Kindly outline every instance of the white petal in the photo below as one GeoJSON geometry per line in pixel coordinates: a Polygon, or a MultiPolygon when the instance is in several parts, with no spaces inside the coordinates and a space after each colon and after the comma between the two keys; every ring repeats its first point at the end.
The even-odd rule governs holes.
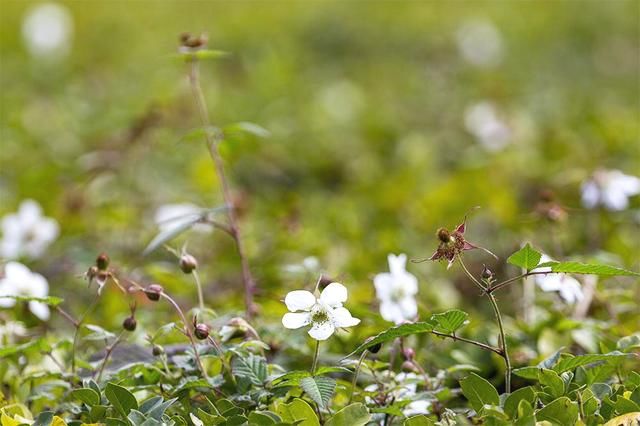
{"type": "Polygon", "coordinates": [[[313,323],[312,328],[307,332],[311,337],[317,340],[325,340],[329,338],[334,332],[335,328],[331,321],[325,321],[321,323],[313,323]]]}
{"type": "Polygon", "coordinates": [[[32,313],[42,321],[47,321],[50,316],[50,312],[49,307],[45,304],[40,302],[31,301],[29,304],[29,308],[32,313]]]}
{"type": "Polygon", "coordinates": [[[378,273],[374,278],[374,284],[376,291],[376,295],[379,300],[384,301],[390,299],[392,293],[394,281],[393,276],[389,273],[378,273]]]}
{"type": "Polygon", "coordinates": [[[48,292],[49,288],[47,280],[41,275],[36,273],[32,273],[27,284],[27,291],[30,296],[43,298],[48,296],[48,292]]]}
{"type": "Polygon", "coordinates": [[[407,417],[423,414],[427,414],[430,412],[431,402],[426,400],[418,400],[412,402],[404,407],[403,414],[407,417]]]}
{"type": "Polygon", "coordinates": [[[558,274],[550,274],[546,275],[536,276],[535,282],[543,291],[547,292],[558,291],[562,286],[562,277],[558,274]]]}
{"type": "Polygon", "coordinates": [[[574,278],[569,276],[565,276],[562,283],[562,287],[559,289],[560,295],[565,302],[569,304],[573,304],[583,299],[584,296],[582,290],[580,282],[574,278]]]}
{"type": "Polygon", "coordinates": [[[620,188],[613,185],[608,185],[602,193],[602,201],[605,206],[610,210],[615,211],[620,211],[626,209],[628,205],[628,198],[626,193],[620,188]]]}
{"type": "Polygon", "coordinates": [[[600,193],[598,186],[593,180],[589,180],[583,184],[581,189],[582,197],[582,203],[584,207],[591,209],[595,207],[599,203],[600,193]]]}
{"type": "Polygon", "coordinates": [[[309,311],[316,302],[316,298],[311,292],[304,290],[297,290],[289,292],[285,298],[285,303],[288,309],[293,312],[300,311],[309,311]]]}
{"type": "Polygon", "coordinates": [[[39,204],[33,200],[29,199],[22,202],[19,208],[19,212],[18,212],[21,223],[23,227],[29,228],[36,225],[40,219],[42,215],[42,210],[39,204]]]}
{"type": "Polygon", "coordinates": [[[31,273],[28,267],[18,262],[8,262],[5,266],[5,277],[13,283],[19,282],[23,282],[30,279],[31,273]]]}
{"type": "Polygon", "coordinates": [[[417,303],[414,297],[405,297],[399,301],[399,305],[406,320],[412,320],[416,317],[418,310],[417,303]]]}
{"type": "Polygon", "coordinates": [[[404,322],[406,318],[400,306],[396,303],[390,301],[388,302],[384,302],[380,304],[380,314],[386,321],[390,321],[396,324],[400,324],[404,322]]]}
{"type": "Polygon", "coordinates": [[[403,273],[406,269],[406,262],[407,258],[406,254],[398,254],[400,255],[389,254],[388,257],[389,271],[394,275],[403,273]]]}
{"type": "Polygon", "coordinates": [[[346,308],[342,307],[333,309],[330,313],[334,323],[335,327],[339,328],[350,327],[354,326],[360,323],[360,319],[354,318],[346,308]]]}
{"type": "Polygon", "coordinates": [[[640,194],[640,178],[634,176],[622,174],[616,179],[616,186],[628,196],[640,194]]]}
{"type": "Polygon", "coordinates": [[[305,312],[301,313],[286,313],[282,319],[282,323],[285,328],[292,329],[296,329],[304,326],[310,324],[310,314],[305,312]]]}
{"type": "Polygon", "coordinates": [[[321,293],[320,300],[327,305],[331,307],[339,307],[342,303],[346,302],[348,295],[346,287],[339,283],[334,282],[328,285],[321,293]]]}

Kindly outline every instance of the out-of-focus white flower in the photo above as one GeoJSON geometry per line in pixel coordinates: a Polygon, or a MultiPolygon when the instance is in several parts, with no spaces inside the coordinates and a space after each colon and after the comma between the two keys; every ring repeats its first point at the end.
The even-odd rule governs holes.
{"type": "MultiPolygon", "coordinates": [[[[47,280],[40,274],[32,272],[23,264],[16,262],[10,262],[5,265],[4,276],[0,281],[0,307],[6,308],[14,306],[16,302],[16,299],[1,297],[4,296],[21,296],[43,298],[47,298],[49,289],[47,280]]],[[[50,315],[49,307],[45,303],[34,301],[29,301],[28,304],[30,310],[35,316],[44,321],[48,320],[50,315]]]]}
{"type": "Polygon", "coordinates": [[[486,150],[493,152],[501,150],[507,146],[511,141],[511,131],[504,121],[499,117],[493,104],[487,101],[481,101],[470,106],[465,110],[464,121],[465,127],[477,140],[486,150]]]}
{"type": "Polygon", "coordinates": [[[293,273],[313,273],[318,271],[320,267],[320,264],[317,258],[313,256],[305,257],[302,262],[298,264],[289,264],[284,266],[283,268],[286,272],[293,273]]]}
{"type": "Polygon", "coordinates": [[[376,295],[380,302],[380,313],[385,320],[399,324],[405,321],[414,319],[417,314],[417,304],[415,297],[418,291],[418,282],[416,277],[412,274],[406,271],[406,264],[407,256],[403,254],[398,255],[388,254],[389,273],[379,273],[374,278],[374,285],[376,289],[376,295]]]}
{"type": "MultiPolygon", "coordinates": [[[[404,416],[409,417],[422,414],[429,414],[432,402],[424,397],[417,398],[417,383],[424,380],[414,373],[406,373],[402,372],[395,376],[391,384],[392,388],[388,392],[388,396],[393,398],[394,401],[403,401],[415,399],[415,400],[404,406],[402,410],[404,416]]],[[[363,388],[367,392],[375,392],[380,389],[376,383],[363,388]]],[[[374,403],[373,398],[365,397],[366,402],[370,404],[374,403]]]]}
{"type": "Polygon", "coordinates": [[[640,194],[640,178],[635,176],[627,175],[618,170],[606,170],[602,169],[596,171],[589,179],[582,184],[582,204],[587,208],[592,209],[598,205],[602,205],[609,210],[614,211],[620,211],[626,209],[629,203],[628,198],[634,195],[640,194]]]}
{"type": "Polygon", "coordinates": [[[17,213],[9,214],[2,219],[2,239],[0,242],[0,256],[7,259],[16,259],[22,256],[26,256],[30,258],[38,258],[43,254],[51,242],[55,240],[59,233],[59,228],[58,224],[54,219],[43,216],[41,207],[36,201],[28,199],[23,201],[20,206],[17,213]]]}
{"type": "MultiPolygon", "coordinates": [[[[155,213],[154,220],[162,232],[181,227],[185,224],[191,222],[195,219],[202,216],[205,209],[189,203],[182,203],[180,204],[168,204],[160,206],[155,213]]],[[[209,232],[213,229],[211,225],[204,223],[197,223],[191,228],[198,232],[209,232]]]]}
{"type": "Polygon", "coordinates": [[[290,312],[285,314],[282,319],[283,326],[289,329],[296,329],[311,324],[311,328],[308,332],[311,337],[317,340],[326,340],[333,334],[336,329],[354,326],[360,323],[360,319],[354,318],[348,310],[342,306],[348,296],[346,287],[339,283],[328,284],[317,299],[311,292],[303,290],[290,291],[285,298],[285,303],[290,312]]]}
{"type": "Polygon", "coordinates": [[[501,34],[498,30],[491,22],[484,20],[473,20],[464,23],[456,32],[456,39],[459,52],[466,61],[473,65],[485,68],[494,67],[502,61],[503,55],[503,43],[501,34]]]}
{"type": "Polygon", "coordinates": [[[73,21],[71,15],[66,7],[57,3],[43,3],[29,10],[22,24],[22,33],[25,44],[30,54],[36,58],[59,59],[67,55],[70,51],[73,32],[73,21]]]}
{"type": "MultiPolygon", "coordinates": [[[[563,300],[569,304],[573,304],[583,299],[584,296],[580,282],[578,280],[567,274],[557,273],[548,273],[550,274],[538,275],[535,276],[535,282],[544,292],[558,292],[563,300]]],[[[537,272],[550,272],[552,267],[540,267],[533,270],[537,272]]],[[[546,255],[542,255],[540,263],[550,262],[553,259],[546,255]]]]}
{"type": "Polygon", "coordinates": [[[24,337],[27,331],[23,323],[18,321],[6,321],[5,323],[0,325],[0,345],[7,345],[15,343],[17,337],[24,337]]]}

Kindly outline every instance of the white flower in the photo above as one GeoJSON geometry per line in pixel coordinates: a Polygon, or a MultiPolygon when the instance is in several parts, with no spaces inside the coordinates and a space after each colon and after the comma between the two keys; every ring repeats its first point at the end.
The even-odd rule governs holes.
{"type": "Polygon", "coordinates": [[[380,313],[385,320],[399,324],[407,320],[413,320],[417,314],[418,309],[415,297],[418,291],[418,285],[417,278],[412,274],[406,271],[406,264],[407,256],[404,254],[397,255],[389,254],[388,259],[390,273],[378,273],[374,278],[374,285],[376,289],[376,295],[380,302],[380,313]]]}
{"type": "MultiPolygon", "coordinates": [[[[203,215],[204,209],[193,204],[187,203],[183,203],[179,204],[168,204],[160,206],[155,213],[154,220],[162,232],[181,227],[186,224],[203,215]]],[[[211,225],[200,223],[196,223],[192,229],[198,232],[208,232],[212,230],[211,225]]]]}
{"type": "MultiPolygon", "coordinates": [[[[406,373],[402,372],[394,376],[388,396],[392,397],[394,401],[403,401],[416,399],[403,407],[402,412],[405,417],[409,417],[422,414],[429,414],[432,402],[423,396],[417,399],[417,383],[424,381],[414,373],[406,373]]],[[[364,388],[365,392],[375,392],[379,390],[379,386],[375,383],[364,388]]],[[[365,396],[366,403],[373,404],[374,402],[370,396],[365,396]]]]}
{"type": "MultiPolygon", "coordinates": [[[[578,280],[567,274],[557,273],[549,273],[551,274],[537,275],[535,277],[535,282],[544,292],[558,292],[563,300],[569,304],[573,304],[583,299],[584,296],[582,290],[580,282],[578,280]]],[[[550,272],[552,267],[543,267],[541,268],[535,268],[534,271],[539,272],[550,272]]],[[[548,255],[542,255],[540,263],[548,262],[553,260],[548,255]]]]}
{"type": "Polygon", "coordinates": [[[339,283],[330,283],[322,292],[318,299],[311,292],[303,290],[290,291],[285,298],[285,303],[290,312],[285,314],[282,319],[283,326],[289,329],[296,329],[311,324],[312,326],[308,333],[313,338],[317,340],[326,340],[334,333],[335,329],[354,326],[360,323],[360,319],[353,318],[348,310],[341,305],[347,300],[347,288],[339,283]]]}
{"type": "Polygon", "coordinates": [[[51,242],[55,240],[59,233],[59,228],[58,224],[54,219],[48,218],[43,216],[41,207],[36,201],[28,199],[22,202],[17,213],[9,214],[2,219],[2,232],[3,236],[0,242],[0,257],[8,259],[16,259],[22,256],[26,256],[32,258],[38,258],[43,254],[51,242]]]}
{"type": "Polygon", "coordinates": [[[495,152],[504,149],[511,141],[511,131],[504,121],[499,117],[493,104],[487,101],[481,101],[470,106],[465,110],[464,123],[466,128],[487,151],[495,152]]]}
{"type": "Polygon", "coordinates": [[[71,45],[71,39],[73,31],[73,23],[72,18],[67,8],[57,3],[45,3],[32,8],[28,13],[23,22],[22,27],[22,32],[25,44],[30,54],[36,58],[59,59],[69,53],[71,45]]]}
{"type": "Polygon", "coordinates": [[[635,195],[640,194],[640,178],[625,174],[618,170],[597,170],[590,179],[584,182],[581,189],[582,194],[582,204],[587,208],[592,209],[598,205],[602,205],[612,211],[620,211],[628,208],[628,197],[635,195]]]}
{"type": "Polygon", "coordinates": [[[6,345],[15,343],[16,340],[15,337],[23,337],[27,335],[27,330],[23,323],[18,321],[6,321],[4,324],[0,325],[0,345],[6,345]]]}
{"type": "Polygon", "coordinates": [[[473,20],[465,23],[456,31],[456,39],[459,52],[466,61],[475,66],[486,68],[497,66],[501,61],[503,56],[503,44],[501,35],[498,30],[491,22],[483,20],[473,20]]]}
{"type": "MultiPolygon", "coordinates": [[[[47,298],[49,288],[47,280],[41,275],[30,271],[27,267],[20,263],[16,262],[10,262],[5,265],[4,276],[0,281],[0,307],[6,308],[14,306],[16,302],[15,299],[1,297],[4,296],[21,296],[43,298],[47,298]]],[[[44,321],[48,320],[50,315],[49,307],[44,303],[35,301],[31,301],[27,303],[32,313],[40,319],[44,321]]]]}

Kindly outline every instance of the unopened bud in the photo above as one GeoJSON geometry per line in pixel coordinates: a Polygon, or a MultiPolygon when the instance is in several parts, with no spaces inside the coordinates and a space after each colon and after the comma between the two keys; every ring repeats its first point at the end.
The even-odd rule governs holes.
{"type": "Polygon", "coordinates": [[[482,278],[485,280],[489,280],[493,279],[494,275],[494,273],[485,265],[483,265],[482,278]]]}
{"type": "Polygon", "coordinates": [[[144,292],[148,299],[152,301],[158,301],[160,298],[163,291],[163,287],[157,284],[152,284],[148,286],[147,286],[144,292]]]}
{"type": "Polygon", "coordinates": [[[137,323],[136,319],[132,316],[125,318],[122,325],[125,330],[130,331],[135,331],[136,327],[137,327],[137,323]]]}
{"type": "Polygon", "coordinates": [[[402,364],[401,369],[404,371],[412,372],[416,372],[418,371],[414,364],[410,361],[404,361],[402,364]]]}
{"type": "Polygon", "coordinates": [[[104,271],[108,268],[110,261],[109,257],[106,253],[102,253],[97,257],[96,261],[96,265],[99,270],[104,271]]]}
{"type": "Polygon", "coordinates": [[[155,344],[154,343],[152,350],[153,357],[154,356],[161,356],[164,352],[164,350],[162,346],[155,344]]]}
{"type": "Polygon", "coordinates": [[[197,268],[198,264],[198,263],[195,257],[189,254],[183,254],[181,257],[179,262],[180,268],[185,274],[189,274],[190,273],[197,268]]]}
{"type": "Polygon", "coordinates": [[[195,325],[194,330],[194,334],[196,338],[200,340],[204,340],[208,338],[209,334],[209,328],[206,324],[202,323],[199,323],[195,325]]]}
{"type": "Polygon", "coordinates": [[[85,274],[85,278],[91,281],[98,275],[99,271],[98,272],[98,267],[94,265],[89,268],[85,274]]]}
{"type": "Polygon", "coordinates": [[[410,361],[414,359],[415,355],[415,350],[412,348],[405,348],[403,351],[403,355],[405,359],[406,360],[410,361]]]}

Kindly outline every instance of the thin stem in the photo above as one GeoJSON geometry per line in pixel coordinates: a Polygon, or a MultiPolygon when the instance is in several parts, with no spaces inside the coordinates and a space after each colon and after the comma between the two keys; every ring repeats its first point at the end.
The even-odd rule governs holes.
{"type": "Polygon", "coordinates": [[[245,309],[248,320],[252,318],[256,308],[253,301],[255,289],[255,283],[251,274],[247,258],[245,253],[233,203],[231,191],[224,170],[224,165],[218,149],[218,145],[220,138],[217,132],[215,135],[208,131],[211,126],[207,107],[203,91],[201,87],[199,75],[198,60],[193,57],[190,62],[191,66],[189,76],[191,87],[198,109],[201,121],[207,131],[205,132],[209,153],[213,161],[218,179],[222,188],[222,193],[227,209],[227,213],[229,225],[229,232],[235,241],[238,254],[241,264],[244,289],[245,309]]]}
{"type": "Polygon", "coordinates": [[[506,393],[511,393],[511,366],[510,359],[508,353],[506,338],[504,327],[501,314],[495,298],[493,294],[487,292],[487,296],[491,303],[495,313],[496,319],[498,323],[500,335],[500,342],[502,353],[501,355],[504,359],[506,369],[505,374],[505,389],[506,393]]]}
{"type": "Polygon", "coordinates": [[[99,371],[98,370],[96,381],[100,382],[104,369],[112,353],[117,345],[123,340],[122,337],[126,331],[121,331],[120,333],[112,344],[107,346],[105,356],[101,364],[99,371]]]}
{"type": "Polygon", "coordinates": [[[198,298],[200,311],[204,311],[205,307],[204,308],[204,303],[203,292],[201,282],[199,276],[199,275],[196,269],[192,269],[192,274],[196,283],[197,290],[198,294],[198,298]]]}
{"type": "Polygon", "coordinates": [[[486,287],[481,284],[480,281],[475,278],[470,272],[467,268],[463,261],[461,256],[458,256],[458,259],[459,263],[463,269],[466,274],[477,287],[483,291],[483,293],[487,291],[486,287]]]}
{"type": "Polygon", "coordinates": [[[349,399],[347,405],[351,404],[354,395],[358,377],[360,370],[362,364],[368,352],[366,348],[361,355],[358,362],[353,375],[351,386],[351,391],[349,399]]]}
{"type": "Polygon", "coordinates": [[[184,331],[189,340],[193,350],[197,365],[204,377],[208,379],[208,376],[200,358],[195,340],[188,321],[186,319],[182,310],[175,300],[162,291],[161,296],[168,300],[169,302],[174,308],[181,318],[184,324],[184,331]]]}
{"type": "Polygon", "coordinates": [[[93,310],[97,303],[100,297],[100,293],[98,292],[87,310],[83,314],[76,322],[76,325],[73,340],[71,354],[71,368],[72,374],[75,374],[76,368],[76,352],[80,330],[84,321],[89,313],[93,310]]]}
{"type": "Polygon", "coordinates": [[[450,338],[455,341],[459,341],[471,344],[488,351],[490,351],[502,356],[502,349],[494,347],[484,343],[469,339],[450,334],[441,333],[435,330],[430,332],[437,336],[441,337],[450,338]]]}
{"type": "Polygon", "coordinates": [[[316,371],[319,354],[320,341],[318,340],[316,340],[315,350],[312,364],[311,373],[313,375],[314,375],[316,371]]]}
{"type": "Polygon", "coordinates": [[[531,272],[524,273],[501,282],[494,285],[490,288],[490,292],[494,292],[501,289],[514,282],[527,277],[534,275],[541,275],[548,274],[554,272],[546,271],[529,271],[531,272]]]}
{"type": "Polygon", "coordinates": [[[75,327],[79,327],[78,321],[75,319],[67,312],[58,305],[56,305],[55,308],[57,312],[58,312],[66,319],[75,327]]]}

